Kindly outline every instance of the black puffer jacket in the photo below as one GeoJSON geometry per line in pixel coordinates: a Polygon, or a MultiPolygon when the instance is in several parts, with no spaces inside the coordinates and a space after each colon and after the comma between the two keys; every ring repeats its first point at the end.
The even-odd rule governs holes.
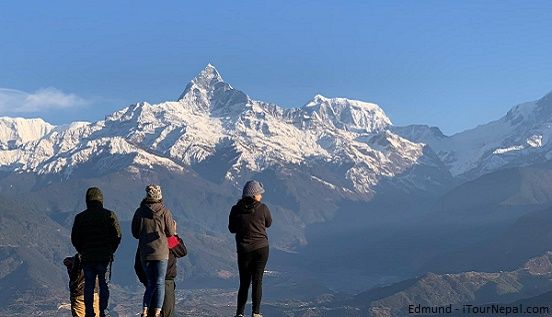
{"type": "Polygon", "coordinates": [[[87,209],[76,215],[72,229],[71,236],[71,240],[74,247],[82,256],[82,263],[97,262],[107,262],[111,260],[121,241],[121,231],[115,212],[105,209],[101,203],[96,201],[87,202],[87,209]]]}
{"type": "Polygon", "coordinates": [[[271,213],[268,207],[264,204],[250,197],[245,197],[238,201],[238,203],[232,207],[229,217],[229,223],[228,227],[230,232],[235,234],[236,245],[238,253],[247,253],[268,246],[268,238],[266,228],[270,227],[272,223],[271,213]]]}

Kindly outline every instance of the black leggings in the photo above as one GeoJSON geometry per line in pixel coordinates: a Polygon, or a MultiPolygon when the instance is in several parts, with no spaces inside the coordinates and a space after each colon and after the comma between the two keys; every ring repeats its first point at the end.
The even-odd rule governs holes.
{"type": "Polygon", "coordinates": [[[238,264],[240,279],[240,285],[238,293],[237,306],[237,314],[244,314],[246,304],[248,295],[249,286],[252,281],[252,308],[253,313],[259,314],[262,294],[262,280],[264,271],[269,255],[269,246],[246,253],[238,253],[238,264]]]}

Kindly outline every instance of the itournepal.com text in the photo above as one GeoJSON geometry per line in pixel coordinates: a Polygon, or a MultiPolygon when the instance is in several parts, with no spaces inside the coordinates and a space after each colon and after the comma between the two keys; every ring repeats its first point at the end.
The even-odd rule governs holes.
{"type": "Polygon", "coordinates": [[[419,304],[417,305],[408,305],[408,313],[413,315],[434,314],[450,314],[454,313],[456,314],[460,313],[470,315],[476,315],[493,314],[504,315],[504,316],[516,314],[536,315],[549,314],[552,310],[550,306],[524,306],[523,304],[512,306],[494,304],[488,305],[463,305],[458,307],[454,307],[450,304],[445,306],[424,306],[419,304]]]}

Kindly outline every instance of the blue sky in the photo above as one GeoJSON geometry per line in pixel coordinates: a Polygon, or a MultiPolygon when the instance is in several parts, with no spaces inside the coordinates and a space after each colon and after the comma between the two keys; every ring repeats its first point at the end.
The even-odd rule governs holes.
{"type": "Polygon", "coordinates": [[[552,90],[552,1],[251,1],[93,1],[4,1],[0,5],[0,115],[40,117],[57,124],[78,120],[94,121],[129,104],[142,101],[155,102],[176,99],[190,79],[208,63],[215,65],[226,81],[256,99],[274,102],[287,107],[300,107],[318,93],[330,97],[345,97],[378,103],[396,125],[417,123],[438,126],[448,135],[499,118],[517,103],[538,99],[552,90]]]}

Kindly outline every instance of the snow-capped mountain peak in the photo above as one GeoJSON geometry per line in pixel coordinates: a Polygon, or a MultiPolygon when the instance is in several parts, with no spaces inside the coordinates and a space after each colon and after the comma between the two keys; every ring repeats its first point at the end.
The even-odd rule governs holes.
{"type": "Polygon", "coordinates": [[[393,131],[408,139],[428,144],[448,167],[454,176],[464,175],[469,178],[479,176],[502,168],[527,165],[552,159],[552,92],[537,100],[519,104],[511,108],[506,115],[499,119],[453,135],[449,137],[440,136],[433,133],[427,133],[427,129],[422,126],[400,127],[393,127],[393,131]]]}
{"type": "MultiPolygon", "coordinates": [[[[190,82],[179,100],[153,104],[144,102],[128,106],[107,116],[103,120],[91,123],[84,122],[56,127],[44,123],[36,123],[40,131],[24,138],[16,145],[0,147],[0,170],[44,174],[63,174],[68,177],[80,167],[117,171],[126,168],[139,172],[144,167],[159,166],[171,170],[180,170],[184,167],[210,166],[212,162],[225,158],[216,169],[224,169],[219,176],[231,182],[266,169],[292,169],[298,166],[310,167],[314,170],[325,170],[335,187],[365,195],[372,192],[381,177],[392,177],[410,170],[423,155],[423,145],[408,141],[389,131],[391,122],[382,109],[376,104],[342,98],[328,98],[318,94],[302,108],[285,109],[270,103],[254,100],[225,82],[215,67],[209,64],[190,82]],[[336,169],[340,175],[332,175],[336,169]]],[[[0,122],[0,145],[13,141],[13,124],[0,122]]]]}
{"type": "Polygon", "coordinates": [[[0,150],[5,149],[13,148],[29,142],[37,140],[43,137],[56,127],[39,118],[33,119],[16,118],[4,117],[0,117],[0,150]]]}
{"type": "MultiPolygon", "coordinates": [[[[209,64],[195,77],[194,77],[186,87],[184,91],[179,98],[179,100],[183,98],[188,93],[194,89],[199,89],[209,93],[215,90],[220,85],[224,85],[225,83],[221,75],[213,65],[209,64]]],[[[231,88],[227,83],[229,88],[231,88]]]]}
{"type": "Polygon", "coordinates": [[[323,123],[330,124],[334,127],[351,131],[362,133],[372,133],[380,131],[391,125],[391,121],[384,112],[378,105],[361,101],[342,98],[328,98],[318,94],[302,108],[302,110],[312,119],[323,123]]]}
{"type": "Polygon", "coordinates": [[[244,93],[238,90],[233,89],[231,85],[225,82],[222,77],[213,65],[208,64],[195,78],[191,80],[178,100],[180,103],[192,108],[197,111],[208,113],[219,111],[226,112],[233,109],[239,111],[250,101],[248,96],[244,93]]]}

